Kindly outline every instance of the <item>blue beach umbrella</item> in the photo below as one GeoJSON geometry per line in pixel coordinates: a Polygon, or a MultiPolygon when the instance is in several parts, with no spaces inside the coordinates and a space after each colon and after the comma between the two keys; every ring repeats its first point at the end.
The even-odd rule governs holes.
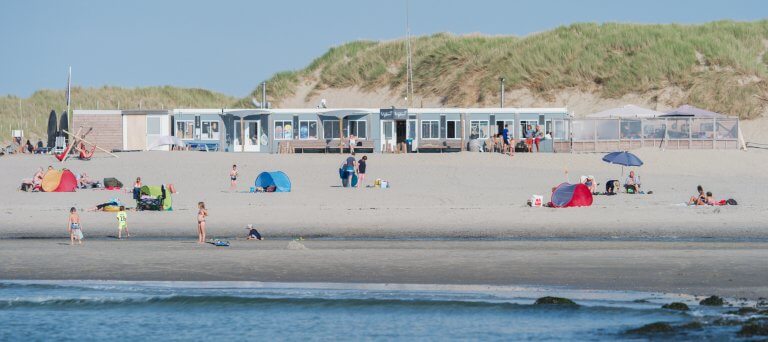
{"type": "Polygon", "coordinates": [[[620,152],[613,152],[606,155],[601,159],[604,161],[612,164],[616,164],[624,166],[642,166],[643,162],[635,155],[631,153],[626,151],[620,152]]]}
{"type": "Polygon", "coordinates": [[[642,166],[643,162],[635,155],[631,153],[626,151],[620,152],[613,152],[606,155],[602,158],[602,160],[609,163],[614,164],[622,165],[622,178],[624,174],[624,166],[642,166]]]}

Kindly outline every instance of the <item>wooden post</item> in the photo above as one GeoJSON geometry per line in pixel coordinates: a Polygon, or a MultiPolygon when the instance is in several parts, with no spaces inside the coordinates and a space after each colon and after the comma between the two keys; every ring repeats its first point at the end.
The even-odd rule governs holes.
{"type": "Polygon", "coordinates": [[[339,134],[340,146],[339,144],[340,150],[340,154],[343,154],[343,148],[344,144],[343,139],[343,116],[339,116],[339,134]]]}
{"type": "Polygon", "coordinates": [[[245,140],[246,138],[244,134],[245,129],[244,128],[244,120],[242,116],[240,118],[240,125],[241,123],[240,131],[241,137],[240,135],[241,143],[241,152],[245,152],[245,140]]]}

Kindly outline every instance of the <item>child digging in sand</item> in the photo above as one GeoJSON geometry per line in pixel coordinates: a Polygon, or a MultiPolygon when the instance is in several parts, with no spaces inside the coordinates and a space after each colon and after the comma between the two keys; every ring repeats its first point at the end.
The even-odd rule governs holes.
{"type": "Polygon", "coordinates": [[[127,215],[125,211],[125,207],[124,206],[120,206],[119,210],[116,215],[116,216],[118,223],[118,239],[122,239],[122,232],[124,229],[126,233],[126,237],[129,238],[130,236],[127,225],[127,215]]]}
{"type": "Polygon", "coordinates": [[[74,245],[75,238],[81,246],[83,237],[81,224],[79,216],[75,207],[70,208],[70,214],[68,220],[67,229],[70,234],[70,245],[74,245]]]}

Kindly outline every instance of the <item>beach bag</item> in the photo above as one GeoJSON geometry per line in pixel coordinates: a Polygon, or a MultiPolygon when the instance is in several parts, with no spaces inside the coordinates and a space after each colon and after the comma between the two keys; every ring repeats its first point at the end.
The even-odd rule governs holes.
{"type": "Polygon", "coordinates": [[[726,200],[726,204],[731,205],[738,205],[737,201],[731,198],[731,199],[726,200]]]}
{"type": "Polygon", "coordinates": [[[265,192],[274,192],[276,191],[276,187],[275,185],[271,185],[271,186],[266,187],[265,192]]]}
{"type": "Polygon", "coordinates": [[[103,183],[105,187],[110,188],[122,188],[124,184],[115,178],[104,178],[103,183]]]}
{"type": "Polygon", "coordinates": [[[532,195],[530,199],[530,203],[531,207],[542,207],[543,205],[543,196],[539,195],[532,195]]]}

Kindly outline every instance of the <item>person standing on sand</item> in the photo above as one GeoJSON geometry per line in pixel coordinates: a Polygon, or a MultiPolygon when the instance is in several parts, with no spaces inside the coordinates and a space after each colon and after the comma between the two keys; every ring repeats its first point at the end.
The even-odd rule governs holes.
{"type": "Polygon", "coordinates": [[[347,173],[348,180],[348,184],[351,188],[352,187],[352,183],[353,177],[356,173],[357,162],[356,161],[354,152],[351,152],[349,157],[346,159],[346,163],[345,170],[347,173]]]}
{"type": "Polygon", "coordinates": [[[83,239],[82,229],[81,225],[80,218],[75,207],[70,208],[70,214],[68,220],[67,229],[70,234],[70,245],[74,245],[75,238],[78,242],[78,244],[82,245],[82,237],[83,239]]]}
{"type": "Polygon", "coordinates": [[[122,231],[125,230],[126,232],[126,237],[130,239],[130,234],[128,230],[127,221],[127,215],[125,211],[125,207],[121,205],[118,212],[116,216],[118,223],[118,239],[122,239],[122,231]]]}
{"type": "Polygon", "coordinates": [[[367,156],[363,156],[358,162],[358,177],[359,175],[358,183],[356,187],[360,188],[362,184],[363,185],[365,179],[366,169],[367,156]]]}
{"type": "Polygon", "coordinates": [[[237,166],[233,164],[232,169],[229,174],[231,183],[230,184],[230,191],[235,190],[237,186],[237,181],[238,173],[237,166]]]}
{"type": "Polygon", "coordinates": [[[198,229],[198,243],[205,243],[206,233],[206,218],[208,215],[207,209],[205,207],[205,202],[199,202],[198,205],[199,210],[197,215],[198,229]]]}

